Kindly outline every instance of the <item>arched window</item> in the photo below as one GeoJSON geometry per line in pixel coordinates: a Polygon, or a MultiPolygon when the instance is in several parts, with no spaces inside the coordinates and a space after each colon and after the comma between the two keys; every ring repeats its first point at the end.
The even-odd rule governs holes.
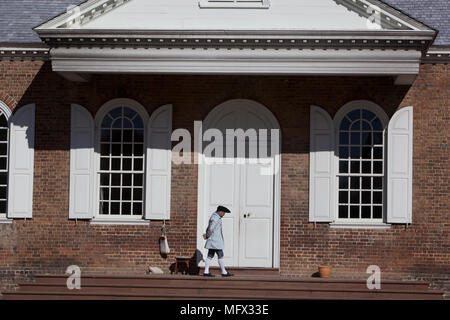
{"type": "Polygon", "coordinates": [[[145,126],[146,120],[134,108],[124,105],[111,108],[101,119],[100,132],[100,161],[98,173],[99,177],[99,216],[135,216],[142,217],[144,208],[145,154],[145,126]]]}
{"type": "Polygon", "coordinates": [[[337,149],[338,165],[337,181],[338,185],[338,203],[337,218],[345,220],[382,221],[384,216],[385,178],[385,144],[385,130],[387,123],[387,116],[375,106],[362,104],[352,106],[344,111],[338,124],[338,145],[337,149]]]}
{"type": "Polygon", "coordinates": [[[11,113],[9,108],[4,103],[0,101],[0,217],[6,217],[7,211],[8,180],[8,167],[9,133],[9,128],[8,124],[11,113]]]}

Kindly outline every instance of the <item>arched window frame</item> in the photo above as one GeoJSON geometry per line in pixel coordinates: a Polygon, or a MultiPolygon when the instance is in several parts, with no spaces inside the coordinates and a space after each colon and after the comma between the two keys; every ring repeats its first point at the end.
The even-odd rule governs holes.
{"type": "Polygon", "coordinates": [[[146,109],[138,102],[134,100],[125,98],[119,98],[108,101],[100,108],[96,114],[94,121],[95,126],[94,133],[94,188],[95,192],[94,199],[94,215],[93,219],[100,223],[103,221],[110,221],[112,222],[117,221],[124,222],[129,221],[133,223],[140,221],[146,224],[149,223],[144,220],[145,210],[146,177],[146,166],[147,158],[146,154],[147,138],[147,133],[149,129],[147,126],[149,118],[149,115],[146,109]],[[144,147],[144,154],[143,168],[144,172],[143,181],[143,214],[138,216],[136,215],[113,215],[109,216],[100,214],[99,210],[100,178],[99,172],[100,170],[101,124],[104,118],[109,112],[118,107],[127,107],[132,109],[137,112],[142,119],[144,127],[144,139],[143,143],[144,147]]]}
{"type": "Polygon", "coordinates": [[[334,170],[335,184],[335,199],[334,203],[335,209],[335,218],[334,220],[336,224],[353,225],[378,225],[386,223],[386,212],[387,208],[386,204],[387,192],[387,165],[388,167],[387,158],[387,130],[389,122],[389,118],[385,112],[380,106],[373,102],[365,100],[356,100],[348,103],[341,107],[336,114],[333,120],[334,124],[335,132],[334,170]],[[365,109],[375,114],[381,121],[383,128],[383,165],[384,169],[383,174],[383,196],[382,200],[383,214],[381,219],[376,219],[346,218],[348,219],[339,218],[339,144],[340,128],[341,122],[347,114],[358,109],[365,109]]]}
{"type": "Polygon", "coordinates": [[[7,139],[7,156],[6,171],[7,175],[6,192],[6,212],[4,213],[0,213],[0,222],[10,222],[13,220],[7,218],[8,203],[8,199],[9,175],[9,157],[10,151],[9,153],[10,143],[10,127],[9,129],[12,112],[9,107],[4,102],[0,100],[0,112],[6,116],[8,126],[7,139]]]}

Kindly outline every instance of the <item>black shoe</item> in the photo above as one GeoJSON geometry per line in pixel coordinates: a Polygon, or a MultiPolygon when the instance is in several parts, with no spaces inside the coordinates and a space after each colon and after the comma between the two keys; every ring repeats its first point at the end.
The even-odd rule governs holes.
{"type": "Polygon", "coordinates": [[[233,275],[234,274],[230,274],[228,271],[226,274],[222,274],[222,277],[232,277],[233,275]]]}
{"type": "Polygon", "coordinates": [[[203,276],[208,277],[213,277],[215,276],[209,273],[204,273],[203,276]]]}

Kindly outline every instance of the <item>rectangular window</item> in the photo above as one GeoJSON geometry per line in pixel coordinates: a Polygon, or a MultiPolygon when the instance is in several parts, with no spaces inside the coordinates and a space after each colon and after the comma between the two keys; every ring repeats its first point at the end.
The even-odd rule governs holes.
{"type": "Polygon", "coordinates": [[[270,0],[199,0],[199,7],[202,8],[253,8],[266,9],[270,7],[270,0]]]}

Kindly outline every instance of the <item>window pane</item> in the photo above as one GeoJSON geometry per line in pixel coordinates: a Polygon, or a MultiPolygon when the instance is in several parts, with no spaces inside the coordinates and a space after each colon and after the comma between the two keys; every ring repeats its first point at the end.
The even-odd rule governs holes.
{"type": "Polygon", "coordinates": [[[144,140],[144,131],[142,130],[135,130],[134,135],[134,141],[136,142],[140,142],[141,144],[144,140]]]}
{"type": "Polygon", "coordinates": [[[379,118],[377,118],[372,121],[373,130],[375,130],[382,131],[383,129],[382,123],[381,122],[379,118]]]}
{"type": "Polygon", "coordinates": [[[5,172],[1,172],[0,175],[0,184],[2,185],[6,185],[7,183],[7,173],[5,172]]]}
{"type": "Polygon", "coordinates": [[[134,186],[143,186],[143,179],[142,174],[134,174],[133,176],[134,182],[134,186]]]}
{"type": "Polygon", "coordinates": [[[369,206],[362,206],[361,209],[361,218],[365,218],[366,219],[371,218],[371,207],[369,206]]]}
{"type": "Polygon", "coordinates": [[[111,200],[120,200],[120,188],[111,188],[111,200]]]}
{"type": "Polygon", "coordinates": [[[339,158],[348,158],[349,156],[349,148],[347,147],[340,147],[339,150],[339,158]]]}
{"type": "Polygon", "coordinates": [[[131,203],[129,202],[123,202],[122,205],[122,215],[131,215],[131,203]]]}
{"type": "Polygon", "coordinates": [[[361,129],[361,121],[357,121],[353,123],[351,127],[351,130],[354,131],[360,131],[361,129]]]}
{"type": "Polygon", "coordinates": [[[143,145],[141,144],[135,144],[134,149],[135,147],[134,155],[137,156],[142,156],[143,154],[143,145]]]}
{"type": "Polygon", "coordinates": [[[107,202],[100,202],[100,213],[103,214],[109,214],[109,203],[107,202]]]}
{"type": "Polygon", "coordinates": [[[372,157],[372,148],[370,147],[363,147],[362,150],[362,158],[365,159],[371,159],[372,157]]]}
{"type": "Polygon", "coordinates": [[[339,194],[339,203],[348,203],[348,192],[346,191],[340,191],[339,194]]]}
{"type": "Polygon", "coordinates": [[[350,203],[355,204],[359,204],[360,202],[360,192],[358,191],[351,191],[350,194],[350,203]]]}
{"type": "Polygon", "coordinates": [[[109,170],[109,159],[107,158],[101,158],[100,163],[100,168],[101,170],[105,170],[105,171],[109,170]]]}
{"type": "Polygon", "coordinates": [[[351,147],[351,158],[354,159],[359,159],[361,156],[361,148],[359,147],[351,147]]]}
{"type": "Polygon", "coordinates": [[[122,191],[122,200],[127,201],[131,201],[131,188],[123,188],[122,191]]]}
{"type": "Polygon", "coordinates": [[[109,129],[107,130],[101,130],[101,141],[104,142],[109,142],[110,140],[110,131],[109,129]]]}
{"type": "Polygon", "coordinates": [[[344,117],[345,118],[341,121],[340,130],[348,130],[350,129],[350,125],[351,123],[348,119],[344,117]]]}
{"type": "Polygon", "coordinates": [[[382,177],[374,177],[373,180],[373,189],[382,189],[382,185],[383,179],[382,177]]]}
{"type": "Polygon", "coordinates": [[[349,143],[349,134],[346,132],[341,132],[340,135],[340,142],[338,142],[342,145],[348,145],[349,143]]]}
{"type": "Polygon", "coordinates": [[[358,161],[351,161],[351,173],[360,173],[360,162],[358,161]]]}
{"type": "Polygon", "coordinates": [[[361,143],[361,139],[360,141],[361,136],[360,132],[352,132],[351,135],[351,144],[354,145],[360,145],[361,143]]]}
{"type": "Polygon", "coordinates": [[[373,203],[376,204],[382,204],[382,192],[373,192],[373,203]]]}
{"type": "Polygon", "coordinates": [[[350,218],[359,218],[359,206],[351,206],[350,209],[350,218]]]}
{"type": "Polygon", "coordinates": [[[133,132],[132,130],[124,130],[123,133],[123,142],[127,142],[131,143],[132,142],[133,132]]]}
{"type": "Polygon", "coordinates": [[[133,205],[133,215],[142,215],[142,203],[140,202],[134,202],[133,205]]]}
{"type": "Polygon", "coordinates": [[[368,174],[369,173],[370,175],[371,171],[371,165],[372,167],[371,161],[362,161],[362,173],[368,174]]]}
{"type": "Polygon", "coordinates": [[[0,157],[0,168],[7,168],[7,159],[6,157],[2,157],[1,159],[0,157]]]}
{"type": "Polygon", "coordinates": [[[362,112],[362,118],[365,120],[370,121],[375,118],[375,114],[370,111],[369,111],[365,109],[363,109],[362,112]]]}
{"type": "Polygon", "coordinates": [[[373,144],[376,145],[381,145],[383,142],[383,136],[382,132],[374,132],[373,135],[373,141],[374,139],[373,144]]]}
{"type": "Polygon", "coordinates": [[[358,110],[354,110],[349,113],[348,114],[347,116],[353,121],[361,118],[361,113],[359,109],[358,110]]]}
{"type": "Polygon", "coordinates": [[[132,156],[132,149],[133,145],[131,144],[123,144],[123,156],[132,156]]]}
{"type": "Polygon", "coordinates": [[[141,159],[135,159],[134,162],[134,170],[138,171],[142,171],[143,169],[143,160],[141,159]]]}
{"type": "Polygon", "coordinates": [[[1,143],[0,146],[0,155],[7,155],[7,143],[1,143]]]}
{"type": "Polygon", "coordinates": [[[5,214],[7,213],[7,201],[0,201],[0,213],[5,214]]]}
{"type": "Polygon", "coordinates": [[[114,158],[113,157],[112,162],[111,170],[115,171],[119,171],[121,170],[120,165],[121,159],[119,158],[114,158]]]}
{"type": "Polygon", "coordinates": [[[363,132],[362,135],[362,145],[369,146],[373,145],[372,144],[372,133],[370,132],[363,132]]]}
{"type": "Polygon", "coordinates": [[[382,161],[374,161],[373,166],[374,166],[373,171],[373,173],[379,174],[383,173],[383,165],[382,161]]]}
{"type": "Polygon", "coordinates": [[[8,128],[8,121],[5,115],[3,114],[1,114],[0,117],[0,127],[7,128],[8,128]]]}
{"type": "Polygon", "coordinates": [[[339,206],[339,218],[344,218],[342,219],[348,218],[348,206],[339,206]]]}
{"type": "Polygon", "coordinates": [[[112,186],[120,186],[121,184],[121,174],[115,173],[117,174],[111,174],[112,178],[112,186]]]}
{"type": "Polygon", "coordinates": [[[132,164],[132,160],[130,159],[123,159],[123,166],[122,170],[127,171],[132,170],[131,165],[132,164]]]}
{"type": "Polygon", "coordinates": [[[350,178],[346,177],[339,177],[339,188],[342,189],[348,189],[348,179],[350,178]]]}
{"type": "Polygon", "coordinates": [[[109,200],[109,188],[101,188],[100,191],[100,200],[109,200]]]}
{"type": "Polygon", "coordinates": [[[122,185],[125,186],[131,186],[132,184],[132,175],[130,174],[123,174],[122,177],[122,185]]]}
{"type": "Polygon", "coordinates": [[[383,157],[383,148],[381,147],[375,147],[374,150],[374,159],[382,159],[383,157]]]}
{"type": "Polygon", "coordinates": [[[8,133],[8,129],[0,129],[0,141],[7,141],[8,133]]]}
{"type": "Polygon", "coordinates": [[[127,128],[129,129],[133,128],[133,125],[131,121],[127,119],[124,118],[123,121],[123,128],[127,128]]]}
{"type": "Polygon", "coordinates": [[[120,130],[112,130],[112,142],[117,142],[117,143],[121,142],[122,138],[121,139],[122,131],[120,130]]]}
{"type": "Polygon", "coordinates": [[[380,206],[374,206],[373,209],[373,218],[377,219],[381,219],[382,217],[382,207],[380,206]]]}
{"type": "Polygon", "coordinates": [[[352,177],[350,178],[351,180],[351,189],[360,189],[360,177],[352,177]]]}
{"type": "Polygon", "coordinates": [[[364,130],[371,131],[372,129],[372,128],[369,122],[365,121],[362,121],[362,130],[364,130]]]}
{"type": "Polygon", "coordinates": [[[112,147],[112,155],[115,156],[120,156],[121,154],[121,144],[114,144],[110,147],[112,147]]]}
{"type": "Polygon", "coordinates": [[[110,214],[115,215],[119,215],[120,213],[120,202],[113,202],[110,204],[111,208],[110,214]]]}
{"type": "Polygon", "coordinates": [[[133,188],[133,199],[136,200],[142,200],[142,193],[143,189],[139,188],[135,188],[134,190],[133,188]]]}
{"type": "Polygon", "coordinates": [[[371,178],[369,177],[362,177],[362,189],[371,189],[371,178]]]}
{"type": "Polygon", "coordinates": [[[339,161],[339,172],[342,173],[348,173],[348,163],[350,162],[346,161],[339,161]]]}
{"type": "Polygon", "coordinates": [[[362,192],[362,203],[365,204],[370,204],[371,202],[371,192],[362,192]]]}
{"type": "Polygon", "coordinates": [[[101,127],[104,128],[108,128],[108,130],[111,126],[113,120],[112,119],[108,114],[107,116],[105,116],[102,122],[101,127]]]}

